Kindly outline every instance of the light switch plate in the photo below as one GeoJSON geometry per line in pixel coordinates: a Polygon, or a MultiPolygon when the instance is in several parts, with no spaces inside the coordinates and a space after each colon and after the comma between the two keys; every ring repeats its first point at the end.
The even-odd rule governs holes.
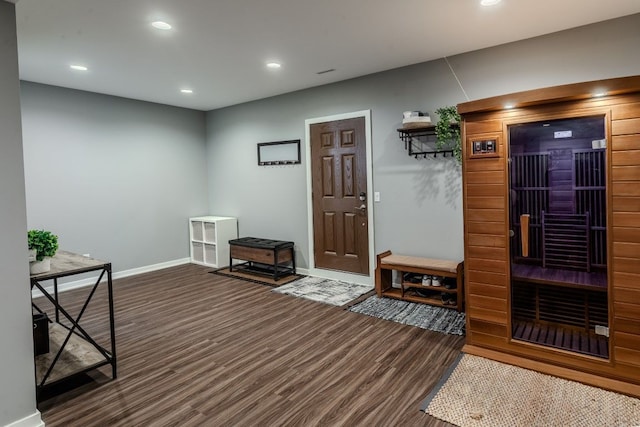
{"type": "Polygon", "coordinates": [[[380,192],[374,192],[374,202],[380,202],[380,192]]]}

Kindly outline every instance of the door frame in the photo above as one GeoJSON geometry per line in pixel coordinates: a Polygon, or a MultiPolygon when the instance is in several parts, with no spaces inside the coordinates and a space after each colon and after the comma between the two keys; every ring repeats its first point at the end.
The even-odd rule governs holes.
{"type": "Polygon", "coordinates": [[[374,285],[376,259],[375,256],[373,210],[372,150],[371,115],[371,109],[315,118],[305,119],[305,134],[307,189],[308,233],[309,275],[356,283],[374,285]],[[365,118],[365,149],[366,153],[367,193],[368,241],[369,271],[368,275],[362,275],[340,271],[316,268],[315,265],[312,187],[311,140],[310,126],[314,124],[353,118],[365,118]]]}

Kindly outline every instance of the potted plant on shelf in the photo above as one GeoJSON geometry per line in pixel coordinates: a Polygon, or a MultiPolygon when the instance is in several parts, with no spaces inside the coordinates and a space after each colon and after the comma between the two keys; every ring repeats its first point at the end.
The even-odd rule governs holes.
{"type": "Polygon", "coordinates": [[[459,115],[455,106],[440,107],[435,111],[439,117],[439,121],[435,124],[436,142],[436,148],[439,150],[444,150],[451,149],[456,160],[460,163],[462,162],[462,151],[460,129],[461,116],[459,115]]]}
{"type": "Polygon", "coordinates": [[[31,253],[30,257],[30,274],[38,274],[46,272],[50,270],[50,257],[54,256],[58,248],[58,236],[57,236],[49,231],[41,230],[28,230],[28,247],[31,253]],[[32,256],[36,256],[34,260],[31,260],[32,256]]]}

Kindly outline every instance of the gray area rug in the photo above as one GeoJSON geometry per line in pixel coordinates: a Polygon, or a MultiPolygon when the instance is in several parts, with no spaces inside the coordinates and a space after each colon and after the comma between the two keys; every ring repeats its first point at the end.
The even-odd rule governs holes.
{"type": "Polygon", "coordinates": [[[338,306],[342,306],[364,294],[372,290],[373,286],[345,282],[315,277],[305,277],[289,284],[286,284],[272,290],[272,292],[280,293],[338,306]]]}
{"type": "Polygon", "coordinates": [[[415,303],[389,298],[381,298],[373,296],[350,308],[349,310],[355,312],[392,321],[438,332],[455,335],[465,335],[465,313],[459,313],[455,310],[441,307],[437,307],[426,304],[415,303]]]}

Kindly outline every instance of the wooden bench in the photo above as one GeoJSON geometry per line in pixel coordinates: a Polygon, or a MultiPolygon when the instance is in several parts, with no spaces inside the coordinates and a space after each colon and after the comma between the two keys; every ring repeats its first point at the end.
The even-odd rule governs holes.
{"type": "Polygon", "coordinates": [[[231,271],[235,268],[251,273],[271,276],[276,281],[281,277],[296,273],[294,242],[288,241],[281,241],[251,237],[245,237],[243,238],[229,240],[230,250],[229,270],[231,271]],[[242,264],[233,265],[233,258],[247,261],[242,264]]]}
{"type": "Polygon", "coordinates": [[[377,261],[375,281],[376,292],[379,297],[387,297],[445,307],[455,307],[458,311],[462,311],[464,306],[463,295],[463,262],[399,255],[393,255],[390,250],[377,255],[377,261]],[[420,283],[406,282],[404,278],[405,273],[414,273],[422,275],[430,275],[456,279],[456,287],[452,289],[446,289],[443,285],[438,287],[424,286],[420,283]],[[438,295],[443,292],[452,294],[456,296],[456,305],[445,305],[440,296],[420,296],[411,292],[407,292],[408,288],[421,289],[437,292],[438,295]],[[400,288],[393,288],[393,270],[398,271],[400,278],[400,288]]]}

